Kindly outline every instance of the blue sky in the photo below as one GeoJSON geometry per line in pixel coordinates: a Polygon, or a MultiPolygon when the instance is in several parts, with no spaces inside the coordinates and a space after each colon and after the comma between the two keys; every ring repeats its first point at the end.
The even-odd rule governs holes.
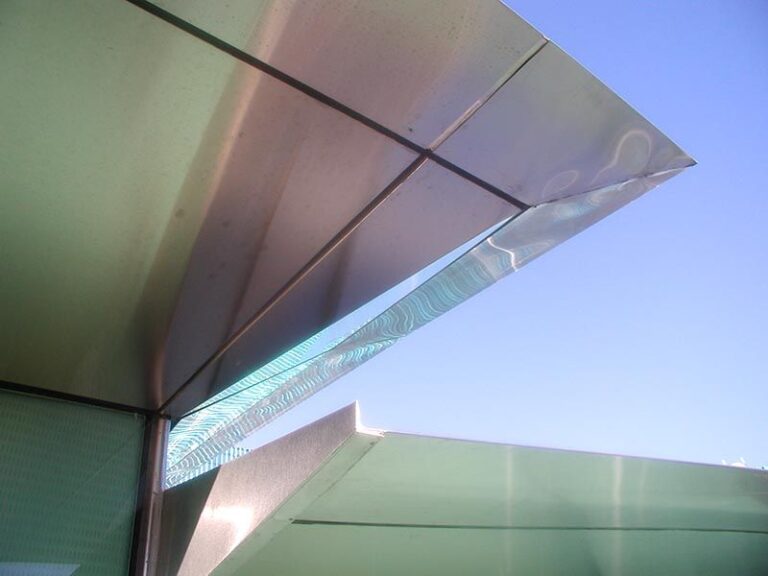
{"type": "Polygon", "coordinates": [[[694,167],[426,326],[297,407],[255,436],[253,442],[274,438],[354,400],[360,401],[364,423],[373,427],[435,435],[713,463],[743,457],[750,466],[768,465],[768,151],[768,1],[675,2],[508,0],[509,5],[601,79],[700,162],[694,167]]]}

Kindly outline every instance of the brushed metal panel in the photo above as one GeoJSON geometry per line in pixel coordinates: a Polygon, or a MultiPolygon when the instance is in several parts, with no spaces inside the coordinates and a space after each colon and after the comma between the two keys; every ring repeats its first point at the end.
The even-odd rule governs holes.
{"type": "MultiPolygon", "coordinates": [[[[3,2],[0,60],[6,79],[0,88],[0,116],[4,132],[0,153],[0,275],[0,379],[146,408],[158,408],[202,366],[189,397],[171,407],[176,416],[312,334],[514,211],[499,199],[428,163],[273,309],[227,351],[221,363],[206,364],[282,285],[414,160],[415,154],[375,131],[126,2],[85,0],[50,4],[33,0],[3,2]]],[[[398,116],[399,96],[387,93],[396,85],[414,106],[402,122],[418,125],[420,134],[444,134],[443,110],[452,126],[500,84],[497,63],[512,54],[509,72],[541,38],[496,2],[430,4],[422,11],[403,1],[357,2],[237,4],[255,13],[227,12],[259,47],[333,79],[320,55],[337,55],[345,86],[385,115],[398,116]],[[413,24],[423,30],[416,44],[391,42],[413,24]],[[477,70],[495,79],[490,91],[474,75],[477,70]],[[403,45],[415,50],[412,62],[403,56],[403,45]],[[461,106],[444,99],[460,92],[461,106]],[[380,67],[382,82],[369,76],[380,67]]],[[[658,134],[645,125],[614,135],[628,109],[590,76],[581,87],[583,71],[555,49],[547,45],[445,144],[447,151],[477,132],[473,126],[519,83],[524,96],[538,86],[548,93],[534,113],[521,106],[532,127],[547,124],[530,148],[545,152],[530,160],[531,182],[557,176],[531,187],[548,198],[566,195],[584,183],[565,185],[561,164],[578,165],[569,154],[580,154],[579,118],[595,116],[586,103],[591,97],[610,112],[606,126],[588,133],[586,154],[605,159],[599,171],[580,155],[593,184],[627,176],[643,154],[636,133],[645,131],[653,144],[658,134]],[[572,99],[582,107],[559,115],[543,109],[567,105],[572,99]],[[553,63],[537,76],[530,71],[549,58],[553,63]],[[574,89],[576,97],[564,100],[558,93],[574,89]],[[563,134],[551,127],[561,122],[563,134]]],[[[659,135],[644,169],[651,170],[690,161],[659,135]]],[[[188,9],[215,16],[219,5],[194,3],[188,9]]],[[[524,169],[495,151],[494,163],[524,169]]],[[[479,160],[471,146],[458,163],[479,160]]],[[[489,129],[495,134],[503,124],[495,119],[489,129]]]]}
{"type": "MultiPolygon", "coordinates": [[[[242,97],[236,121],[231,128],[234,137],[227,150],[222,150],[218,162],[218,177],[209,189],[210,202],[189,262],[170,328],[164,353],[163,387],[166,399],[187,380],[245,321],[393,180],[416,157],[414,153],[332,109],[271,78],[254,72],[242,97]]],[[[270,334],[267,340],[280,347],[288,346],[278,331],[270,334]]]]}
{"type": "Polygon", "coordinates": [[[347,117],[125,2],[80,0],[72,3],[8,2],[1,6],[5,32],[0,38],[0,60],[8,81],[0,89],[0,118],[5,131],[0,156],[1,282],[0,373],[1,379],[147,408],[158,408],[179,382],[218,349],[243,303],[242,292],[252,281],[271,286],[292,266],[298,267],[414,159],[414,153],[347,117]]]}
{"type": "Polygon", "coordinates": [[[539,52],[466,122],[437,149],[438,154],[522,201],[534,205],[667,170],[686,167],[694,163],[681,149],[559,48],[549,43],[539,52]]]}
{"type": "Polygon", "coordinates": [[[500,2],[493,0],[325,0],[318,2],[303,0],[236,0],[224,3],[201,0],[153,0],[155,4],[260,59],[424,147],[428,147],[478,102],[486,98],[525,58],[542,39],[541,35],[500,2]]]}
{"type": "Polygon", "coordinates": [[[247,328],[218,360],[196,375],[187,388],[169,407],[172,414],[181,415],[223,388],[237,381],[283,352],[301,342],[484,230],[518,212],[516,208],[428,160],[414,173],[348,237],[263,317],[248,327],[247,321],[266,296],[255,282],[253,292],[245,291],[246,303],[236,324],[247,328]]]}
{"type": "MultiPolygon", "coordinates": [[[[289,497],[293,494],[336,452],[356,433],[357,407],[353,404],[334,413],[220,468],[165,492],[163,496],[163,509],[157,574],[170,574],[206,575],[247,537],[262,526],[289,497]]],[[[367,447],[361,447],[362,453],[367,452],[367,447]]]]}

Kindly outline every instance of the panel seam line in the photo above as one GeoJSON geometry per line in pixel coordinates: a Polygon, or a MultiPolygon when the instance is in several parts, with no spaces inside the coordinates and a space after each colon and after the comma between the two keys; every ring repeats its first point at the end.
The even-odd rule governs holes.
{"type": "Polygon", "coordinates": [[[431,150],[435,150],[460,128],[520,71],[550,42],[546,37],[541,36],[514,64],[506,73],[501,76],[499,81],[484,95],[477,100],[458,118],[436,138],[428,148],[431,150]]]}
{"type": "Polygon", "coordinates": [[[202,372],[219,359],[248,331],[292,290],[297,285],[310,273],[331,253],[340,245],[380,206],[420,167],[427,161],[426,155],[422,154],[413,161],[368,204],[356,215],[277,291],[230,336],[224,342],[213,354],[188,377],[180,387],[176,389],[158,409],[162,414],[168,407],[202,372]]]}
{"type": "Polygon", "coordinates": [[[609,526],[554,526],[524,525],[489,525],[455,524],[398,523],[376,522],[339,521],[299,518],[293,520],[292,524],[303,525],[349,527],[359,527],[429,529],[470,530],[546,531],[619,531],[666,532],[697,532],[736,533],[768,535],[768,531],[751,529],[690,527],[663,527],[641,526],[633,527],[621,526],[617,527],[609,526]]]}
{"type": "Polygon", "coordinates": [[[528,205],[497,187],[438,156],[434,152],[415,143],[396,132],[330,96],[252,55],[147,0],[124,0],[127,2],[207,44],[291,87],[311,98],[335,110],[409,149],[434,161],[449,170],[520,209],[526,209],[528,205]]]}

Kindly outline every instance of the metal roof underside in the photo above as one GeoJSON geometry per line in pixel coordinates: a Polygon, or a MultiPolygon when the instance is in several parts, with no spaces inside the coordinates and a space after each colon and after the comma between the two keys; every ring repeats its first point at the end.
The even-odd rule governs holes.
{"type": "MultiPolygon", "coordinates": [[[[0,69],[4,70],[0,96],[0,318],[0,380],[163,412],[176,418],[280,358],[282,363],[264,377],[308,359],[301,346],[378,297],[410,280],[405,296],[417,288],[421,308],[444,311],[692,163],[680,149],[565,54],[496,0],[434,2],[329,0],[323,2],[235,0],[230,2],[91,0],[64,2],[9,0],[0,5],[0,69]],[[440,282],[418,273],[474,238],[477,245],[458,270],[439,265],[440,282]],[[441,295],[459,272],[475,280],[450,289],[450,306],[438,303],[423,282],[439,283],[441,295]]],[[[329,338],[318,352],[334,354],[262,393],[256,422],[266,420],[435,316],[434,310],[404,327],[367,322],[390,310],[391,302],[348,323],[342,337],[329,338]]],[[[216,419],[229,425],[247,413],[242,406],[216,419]]]]}
{"type": "Polygon", "coordinates": [[[159,574],[234,576],[250,574],[289,576],[295,574],[339,575],[365,574],[458,575],[474,574],[661,575],[755,575],[768,573],[768,475],[763,471],[443,439],[367,430],[357,425],[354,405],[165,493],[159,574]]]}

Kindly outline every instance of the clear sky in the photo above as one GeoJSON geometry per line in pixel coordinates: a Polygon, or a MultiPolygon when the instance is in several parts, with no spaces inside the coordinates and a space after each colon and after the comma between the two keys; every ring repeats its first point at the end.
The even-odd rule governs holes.
{"type": "Polygon", "coordinates": [[[768,57],[768,1],[602,1],[508,0],[507,4],[585,66],[696,159],[699,164],[408,337],[294,409],[253,438],[270,439],[359,399],[364,423],[373,427],[435,435],[713,463],[744,457],[750,466],[768,465],[768,57]]]}

